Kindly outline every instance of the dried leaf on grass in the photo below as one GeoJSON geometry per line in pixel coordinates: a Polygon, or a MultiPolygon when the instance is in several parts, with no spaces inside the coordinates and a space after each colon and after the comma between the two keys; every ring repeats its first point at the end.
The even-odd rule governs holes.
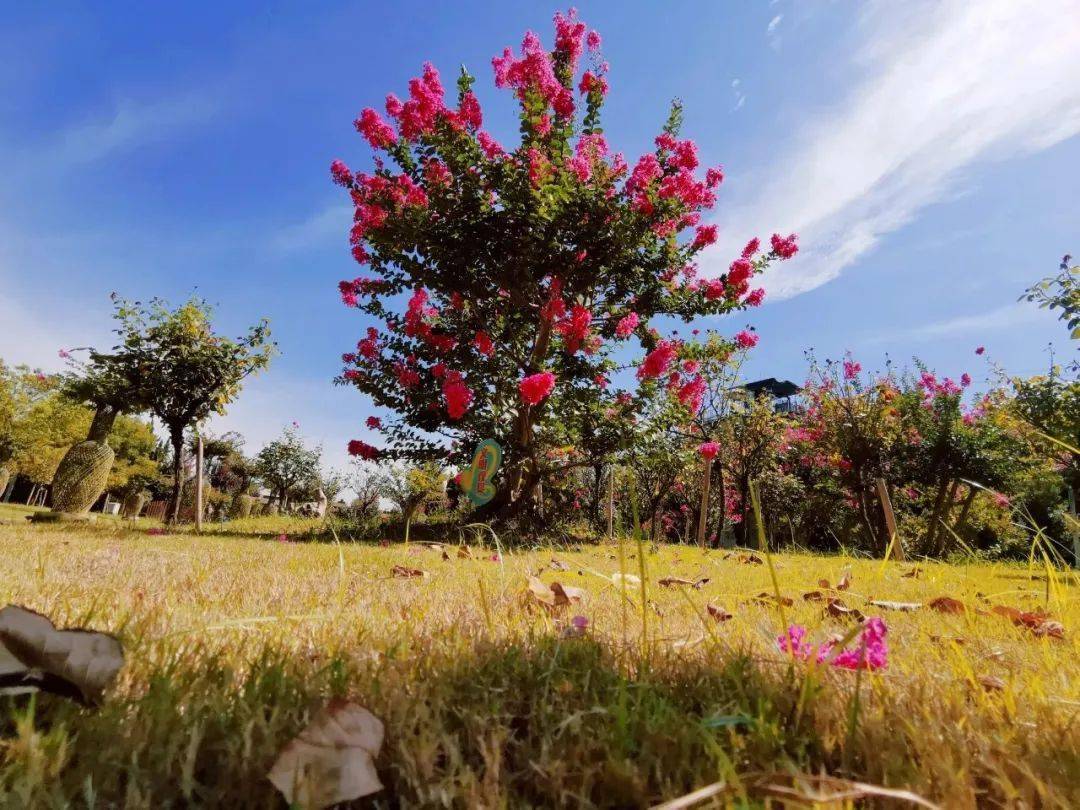
{"type": "Polygon", "coordinates": [[[717,622],[722,622],[727,621],[733,618],[733,615],[720,606],[711,603],[707,603],[706,608],[709,616],[713,618],[717,622]]]}
{"type": "Polygon", "coordinates": [[[45,616],[20,606],[9,605],[0,610],[0,692],[20,692],[40,689],[71,698],[87,704],[99,704],[105,691],[115,678],[124,662],[122,646],[113,635],[81,629],[57,630],[51,620],[45,616]]]}
{"type": "Polygon", "coordinates": [[[338,700],[332,702],[317,714],[303,731],[283,748],[267,776],[289,804],[307,808],[322,808],[371,794],[383,788],[374,765],[374,760],[383,744],[384,724],[368,710],[353,703],[338,700]]]}
{"type": "Polygon", "coordinates": [[[963,602],[954,598],[946,596],[942,596],[934,599],[927,603],[927,606],[936,611],[946,613],[955,614],[962,613],[967,609],[963,602]]]}
{"type": "Polygon", "coordinates": [[[585,596],[585,590],[570,586],[564,586],[557,582],[547,585],[535,577],[529,577],[527,595],[531,603],[541,605],[550,613],[556,612],[572,604],[581,602],[585,596]]]}
{"type": "Polygon", "coordinates": [[[991,608],[991,612],[1009,619],[1014,625],[1025,627],[1038,637],[1048,637],[1058,639],[1064,639],[1064,626],[1042,611],[1023,611],[1009,606],[999,605],[991,608]]]}
{"type": "Polygon", "coordinates": [[[788,607],[793,606],[794,602],[792,598],[785,596],[767,592],[763,592],[757,595],[756,600],[770,602],[788,607]]]}
{"type": "Polygon", "coordinates": [[[921,575],[921,570],[917,565],[909,571],[901,575],[902,578],[917,578],[921,575]]]}
{"type": "Polygon", "coordinates": [[[988,691],[1002,691],[1005,687],[1005,682],[999,677],[992,675],[983,674],[983,675],[978,676],[978,681],[981,686],[988,691]]]}
{"type": "Polygon", "coordinates": [[[565,571],[569,570],[569,566],[564,563],[558,559],[552,558],[549,564],[550,568],[555,571],[565,571]]]}
{"type": "Polygon", "coordinates": [[[427,576],[426,572],[421,570],[400,565],[396,565],[391,569],[391,573],[394,578],[421,578],[427,576]]]}
{"type": "Polygon", "coordinates": [[[695,581],[679,577],[664,577],[658,581],[661,586],[670,587],[678,585],[683,586],[689,586],[695,589],[699,589],[709,582],[710,578],[701,578],[695,581]]]}
{"type": "Polygon", "coordinates": [[[856,619],[854,620],[862,622],[865,618],[863,613],[857,609],[849,607],[841,599],[835,598],[829,600],[825,608],[826,612],[831,616],[835,618],[856,619]]]}
{"type": "Polygon", "coordinates": [[[911,612],[920,609],[923,603],[905,602],[878,600],[869,600],[869,604],[873,606],[888,610],[893,610],[905,612],[911,612]]]}

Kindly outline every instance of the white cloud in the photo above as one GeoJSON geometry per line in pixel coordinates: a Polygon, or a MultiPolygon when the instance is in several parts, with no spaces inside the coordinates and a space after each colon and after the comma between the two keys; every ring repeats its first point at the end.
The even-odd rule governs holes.
{"type": "Polygon", "coordinates": [[[345,246],[351,221],[350,207],[346,201],[328,205],[302,222],[282,228],[271,240],[270,245],[275,251],[285,253],[334,244],[345,246]]]}
{"type": "Polygon", "coordinates": [[[891,331],[876,331],[868,336],[861,342],[869,344],[918,342],[969,334],[983,334],[1051,320],[1047,312],[1029,303],[1012,303],[979,314],[959,316],[910,328],[891,331]]]}
{"type": "Polygon", "coordinates": [[[736,100],[732,112],[738,111],[740,109],[744,106],[746,99],[746,95],[743,91],[741,85],[741,81],[738,77],[732,80],[731,85],[734,96],[736,100]]]}
{"type": "Polygon", "coordinates": [[[125,99],[117,103],[114,110],[96,119],[71,126],[61,131],[45,146],[48,159],[44,165],[68,167],[88,164],[104,158],[115,152],[129,149],[148,142],[174,138],[177,130],[204,123],[212,118],[220,109],[219,99],[211,93],[193,92],[183,95],[163,99],[150,103],[138,103],[125,99]]]}
{"type": "Polygon", "coordinates": [[[783,18],[783,14],[777,14],[772,18],[768,24],[766,32],[768,35],[772,35],[776,30],[783,18]]]}
{"type": "Polygon", "coordinates": [[[811,118],[787,149],[781,149],[752,191],[721,217],[723,239],[705,261],[706,269],[719,274],[744,241],[762,229],[800,233],[802,252],[796,260],[769,274],[765,282],[774,298],[791,297],[824,284],[876,246],[883,237],[914,219],[925,207],[954,195],[961,172],[980,161],[999,160],[1044,149],[1080,132],[1080,0],[1041,0],[1037,3],[1002,0],[897,3],[881,1],[868,6],[858,25],[863,44],[849,69],[862,77],[842,101],[811,118]]]}

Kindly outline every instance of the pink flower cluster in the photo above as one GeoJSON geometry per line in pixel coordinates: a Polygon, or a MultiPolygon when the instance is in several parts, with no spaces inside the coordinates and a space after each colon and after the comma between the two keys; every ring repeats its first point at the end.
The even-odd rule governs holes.
{"type": "MultiPolygon", "coordinates": [[[[431,63],[424,63],[422,77],[410,79],[409,86],[409,99],[403,102],[393,94],[389,94],[386,99],[386,109],[388,114],[398,121],[401,137],[408,141],[413,141],[433,131],[440,117],[445,117],[454,125],[460,127],[462,123],[457,113],[446,109],[444,97],[445,93],[438,71],[431,63]]],[[[475,115],[480,114],[477,107],[475,115]]]]}
{"type": "Polygon", "coordinates": [[[715,459],[720,449],[719,443],[709,441],[701,444],[697,449],[697,451],[702,458],[709,460],[715,459]]]}
{"type": "Polygon", "coordinates": [[[616,337],[620,339],[624,339],[630,336],[640,323],[640,318],[636,312],[631,311],[620,319],[617,324],[615,332],[616,337]]]}
{"type": "MultiPolygon", "coordinates": [[[[859,669],[878,670],[887,666],[888,648],[885,639],[888,627],[880,617],[871,617],[864,621],[860,635],[851,648],[839,653],[831,662],[832,666],[852,670],[859,669]]],[[[777,638],[778,647],[783,652],[805,661],[815,657],[815,647],[806,639],[807,629],[800,625],[791,625],[785,634],[777,638]]],[[[829,640],[816,647],[816,661],[822,662],[829,658],[835,645],[835,641],[829,640]]]]}
{"type": "MultiPolygon", "coordinates": [[[[589,339],[592,314],[587,308],[579,304],[575,304],[567,317],[557,323],[555,329],[562,337],[566,350],[572,354],[576,353],[589,339]]],[[[586,352],[590,347],[586,345],[586,352]]]]}
{"type": "Polygon", "coordinates": [[[353,439],[348,444],[348,454],[367,460],[377,460],[380,456],[380,451],[373,446],[363,441],[353,439]]]}
{"type": "Polygon", "coordinates": [[[519,382],[519,392],[522,400],[529,405],[537,405],[544,401],[553,391],[556,380],[555,375],[551,372],[540,372],[526,377],[519,382]]]}
{"type": "Polygon", "coordinates": [[[654,349],[647,354],[639,366],[636,374],[639,379],[656,379],[665,373],[676,358],[678,353],[678,343],[668,340],[661,340],[654,349]]]}
{"type": "Polygon", "coordinates": [[[524,101],[530,91],[534,91],[562,118],[569,118],[574,113],[574,101],[570,90],[563,86],[556,77],[552,57],[544,48],[536,34],[530,31],[525,34],[521,46],[521,58],[515,57],[510,48],[505,48],[503,54],[492,59],[496,88],[514,88],[519,99],[524,101]]]}
{"type": "Polygon", "coordinates": [[[465,384],[460,371],[447,370],[443,380],[442,391],[447,410],[451,419],[457,420],[464,416],[470,407],[474,397],[473,391],[465,384]]]}

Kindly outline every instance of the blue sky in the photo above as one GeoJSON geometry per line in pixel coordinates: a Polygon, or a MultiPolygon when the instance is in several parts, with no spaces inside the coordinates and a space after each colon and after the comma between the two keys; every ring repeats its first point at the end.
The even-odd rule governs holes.
{"type": "MultiPolygon", "coordinates": [[[[344,463],[344,442],[359,435],[370,406],[359,393],[330,386],[340,359],[367,325],[337,302],[336,281],[357,274],[347,249],[348,204],[327,179],[333,157],[362,168],[370,152],[350,124],[359,110],[404,87],[428,59],[450,77],[463,62],[476,74],[487,129],[508,144],[516,130],[510,99],[492,85],[490,59],[532,27],[550,43],[552,6],[536,3],[208,3],[107,3],[7,4],[0,14],[0,171],[0,357],[56,368],[58,348],[109,344],[109,292],[179,301],[195,291],[219,305],[219,325],[232,333],[267,315],[283,352],[270,371],[252,383],[221,425],[244,431],[252,451],[294,419],[333,463],[344,463]]],[[[977,345],[1015,374],[1044,369],[1048,341],[1067,342],[1052,317],[1015,301],[1027,284],[1054,271],[1062,253],[1080,253],[1080,48],[1080,0],[949,2],[578,2],[581,17],[601,32],[611,69],[605,128],[610,142],[631,157],[649,148],[675,95],[686,104],[684,135],[697,140],[705,164],[724,164],[727,176],[716,212],[723,236],[705,265],[721,269],[749,235],[798,231],[804,251],[770,278],[767,305],[711,324],[730,332],[752,323],[763,337],[747,374],[802,379],[805,347],[832,358],[850,348],[868,368],[918,355],[942,373],[985,376],[977,345]]]]}

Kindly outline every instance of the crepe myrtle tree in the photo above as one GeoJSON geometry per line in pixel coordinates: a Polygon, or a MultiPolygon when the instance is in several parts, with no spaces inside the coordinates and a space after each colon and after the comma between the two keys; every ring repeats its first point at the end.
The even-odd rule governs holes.
{"type": "Polygon", "coordinates": [[[680,341],[663,337],[651,324],[658,315],[687,320],[759,304],[764,293],[750,283],[772,260],[790,258],[797,250],[795,237],[774,236],[768,251],[754,238],[719,278],[699,279],[694,258],[717,238],[717,226],[703,222],[723,178],[720,167],[701,171],[695,142],[679,138],[682,110],[676,101],[652,151],[630,164],[610,147],[601,127],[601,112],[608,89],[608,67],[599,54],[600,37],[571,13],[555,15],[555,46],[549,51],[534,32],[526,32],[519,55],[508,48],[492,60],[496,87],[511,91],[518,100],[520,143],[505,149],[485,130],[472,76],[462,68],[455,102],[448,103],[440,75],[430,62],[408,85],[408,99],[386,96],[386,118],[372,107],[362,110],[354,126],[376,153],[373,173],[354,172],[338,159],[331,164],[331,178],[348,192],[356,210],[350,238],[354,258],[368,269],[362,277],[340,283],[342,300],[375,320],[349,354],[339,381],[359,388],[394,417],[368,421],[382,436],[383,450],[357,438],[349,447],[355,456],[466,463],[477,441],[494,437],[506,451],[495,498],[485,507],[485,517],[513,517],[534,497],[536,483],[550,479],[563,466],[590,462],[550,458],[549,452],[574,441],[582,410],[592,430],[603,421],[605,441],[613,439],[637,408],[635,395],[606,386],[622,344],[633,339],[645,354],[636,370],[639,381],[680,376],[676,387],[694,386],[694,375],[679,371],[680,341]]]}

